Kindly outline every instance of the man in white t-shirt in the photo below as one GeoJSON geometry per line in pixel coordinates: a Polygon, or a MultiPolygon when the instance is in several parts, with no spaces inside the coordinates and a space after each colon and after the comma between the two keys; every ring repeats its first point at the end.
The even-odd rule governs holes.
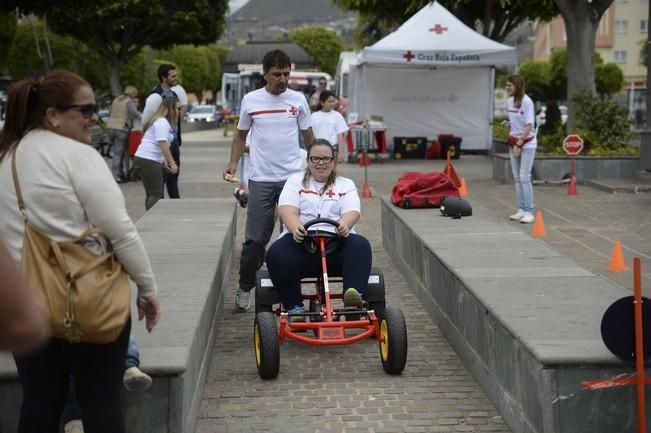
{"type": "Polygon", "coordinates": [[[288,177],[302,171],[303,157],[299,148],[299,134],[303,134],[307,145],[315,139],[311,129],[309,107],[303,94],[289,89],[288,84],[291,67],[291,59],[282,50],[274,50],[265,54],[263,61],[263,75],[267,83],[265,87],[248,93],[243,97],[240,110],[239,122],[232,143],[230,161],[223,172],[225,178],[236,173],[238,161],[244,150],[247,134],[251,131],[250,142],[249,193],[245,240],[240,261],[239,289],[236,296],[235,303],[240,310],[245,311],[249,308],[251,291],[255,285],[255,274],[263,264],[266,245],[270,239],[274,225],[274,212],[281,192],[288,177]]]}

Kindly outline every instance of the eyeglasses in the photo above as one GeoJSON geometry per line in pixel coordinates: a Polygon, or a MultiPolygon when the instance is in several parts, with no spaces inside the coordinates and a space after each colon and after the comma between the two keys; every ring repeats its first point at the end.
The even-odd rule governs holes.
{"type": "Polygon", "coordinates": [[[73,104],[69,105],[61,105],[56,108],[63,110],[67,110],[74,109],[80,112],[84,118],[89,119],[98,112],[98,108],[97,104],[73,104]]]}
{"type": "Polygon", "coordinates": [[[323,163],[324,164],[329,164],[335,159],[332,157],[324,157],[310,156],[309,159],[313,164],[323,163]]]}
{"type": "Polygon", "coordinates": [[[326,82],[319,82],[319,85],[325,85],[328,83],[326,82]]]}

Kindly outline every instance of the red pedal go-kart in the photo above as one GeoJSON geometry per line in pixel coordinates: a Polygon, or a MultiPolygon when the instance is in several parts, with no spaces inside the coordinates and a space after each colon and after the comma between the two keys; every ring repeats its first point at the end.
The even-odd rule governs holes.
{"type": "Polygon", "coordinates": [[[309,301],[309,308],[305,313],[291,314],[277,306],[274,310],[274,305],[281,303],[267,271],[261,270],[256,276],[254,338],[256,362],[259,376],[264,379],[274,378],[278,375],[280,364],[280,354],[279,345],[287,338],[318,346],[341,345],[351,344],[373,336],[379,343],[380,356],[385,373],[400,374],[405,368],[407,356],[407,332],[405,320],[401,309],[386,307],[385,303],[383,274],[379,269],[372,268],[363,307],[353,310],[335,307],[333,300],[342,300],[342,294],[334,294],[330,292],[330,283],[342,282],[342,278],[328,277],[326,261],[326,256],[341,247],[345,239],[330,231],[309,228],[317,224],[329,224],[337,228],[338,222],[329,219],[319,218],[310,221],[304,225],[307,233],[302,245],[307,251],[321,256],[322,275],[310,276],[301,280],[301,284],[314,283],[316,287],[315,294],[304,294],[303,299],[309,301]],[[298,321],[296,317],[303,317],[303,321],[298,321]]]}

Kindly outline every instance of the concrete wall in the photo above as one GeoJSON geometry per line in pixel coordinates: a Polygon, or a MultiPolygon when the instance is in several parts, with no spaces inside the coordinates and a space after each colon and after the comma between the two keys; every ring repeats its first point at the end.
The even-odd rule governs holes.
{"type": "Polygon", "coordinates": [[[608,352],[600,338],[600,322],[605,308],[624,295],[618,287],[590,273],[548,247],[541,241],[498,221],[488,210],[474,205],[472,217],[455,220],[441,217],[437,209],[402,210],[392,205],[388,199],[382,198],[382,223],[384,247],[410,286],[514,433],[605,433],[635,431],[635,388],[631,386],[590,391],[581,389],[581,381],[609,378],[633,373],[631,366],[625,365],[608,352]]]}
{"type": "MultiPolygon", "coordinates": [[[[575,157],[575,174],[577,181],[582,182],[591,179],[634,179],[640,166],[640,157],[575,157]]],[[[537,156],[534,162],[534,180],[560,181],[570,170],[570,157],[537,156]]],[[[509,183],[513,182],[510,165],[509,154],[492,154],[493,166],[493,179],[501,183],[509,183]]]]}

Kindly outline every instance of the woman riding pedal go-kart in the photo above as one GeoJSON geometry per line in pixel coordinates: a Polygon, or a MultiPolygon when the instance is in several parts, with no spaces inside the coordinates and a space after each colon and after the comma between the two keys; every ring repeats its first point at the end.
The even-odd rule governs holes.
{"type": "Polygon", "coordinates": [[[360,218],[360,202],[357,190],[352,180],[336,175],[333,147],[325,140],[315,140],[308,150],[308,166],[304,174],[290,177],[287,181],[279,199],[279,214],[285,229],[279,238],[269,249],[266,259],[268,272],[259,271],[256,284],[256,317],[254,325],[254,344],[259,375],[263,378],[275,378],[279,370],[279,343],[288,338],[315,345],[337,345],[350,344],[372,336],[378,340],[383,367],[389,374],[400,374],[406,365],[407,339],[405,320],[400,310],[385,307],[383,278],[381,272],[371,268],[371,246],[365,238],[355,233],[354,226],[360,218]],[[313,282],[316,286],[316,293],[303,295],[300,283],[313,282]],[[334,282],[343,282],[342,294],[331,294],[329,285],[334,282]],[[272,306],[279,303],[283,306],[274,311],[272,306]],[[343,308],[339,308],[338,299],[343,299],[343,308]],[[309,300],[309,309],[305,309],[304,300],[309,300]],[[329,277],[329,271],[340,278],[329,277]],[[277,316],[280,317],[280,330],[277,325],[277,316]]]}

